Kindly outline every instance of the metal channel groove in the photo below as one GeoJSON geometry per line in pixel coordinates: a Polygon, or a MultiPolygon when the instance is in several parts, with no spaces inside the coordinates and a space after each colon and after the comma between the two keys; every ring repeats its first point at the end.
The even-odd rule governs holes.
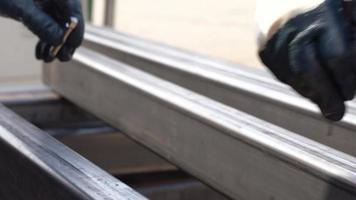
{"type": "Polygon", "coordinates": [[[267,199],[312,200],[327,200],[336,198],[347,200],[356,199],[356,159],[322,144],[313,141],[222,104],[163,80],[127,65],[86,49],[81,49],[75,56],[75,61],[66,64],[58,63],[44,67],[44,79],[54,90],[80,106],[96,115],[127,134],[131,137],[200,179],[233,198],[255,200],[267,199]]]}

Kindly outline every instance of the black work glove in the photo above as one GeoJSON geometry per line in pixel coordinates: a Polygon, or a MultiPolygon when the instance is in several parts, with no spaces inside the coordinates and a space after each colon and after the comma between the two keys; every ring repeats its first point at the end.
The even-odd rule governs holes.
{"type": "Polygon", "coordinates": [[[345,106],[344,102],[353,99],[356,88],[356,68],[353,56],[354,51],[353,46],[352,29],[348,20],[344,14],[344,8],[341,0],[327,0],[315,9],[301,14],[290,20],[268,41],[264,49],[260,50],[260,56],[264,64],[275,74],[278,79],[294,88],[297,92],[313,101],[318,105],[323,115],[327,118],[334,121],[341,120],[345,113],[345,106]]]}
{"type": "Polygon", "coordinates": [[[53,60],[49,53],[49,46],[56,46],[61,44],[65,30],[65,25],[69,20],[69,15],[73,15],[79,19],[79,24],[68,41],[64,46],[63,50],[59,53],[58,58],[63,61],[66,61],[70,59],[74,51],[81,43],[83,39],[84,29],[84,24],[79,0],[4,0],[0,0],[0,15],[8,17],[20,21],[39,37],[41,43],[37,46],[36,55],[38,59],[42,59],[48,62],[53,60]],[[57,4],[56,9],[48,9],[53,6],[57,4]]]}
{"type": "MultiPolygon", "coordinates": [[[[78,19],[78,24],[74,31],[71,34],[58,54],[57,58],[62,61],[69,61],[77,48],[82,44],[84,33],[84,22],[80,0],[39,0],[38,3],[39,7],[47,13],[61,26],[62,30],[66,30],[66,25],[70,22],[70,18],[74,17],[78,19]]],[[[46,62],[52,62],[55,58],[51,55],[50,49],[53,45],[45,40],[40,40],[36,47],[36,56],[38,59],[42,59],[46,62]]]]}

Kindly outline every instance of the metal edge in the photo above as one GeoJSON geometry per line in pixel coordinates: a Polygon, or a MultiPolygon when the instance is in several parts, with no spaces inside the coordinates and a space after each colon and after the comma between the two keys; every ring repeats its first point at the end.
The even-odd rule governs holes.
{"type": "Polygon", "coordinates": [[[105,200],[124,199],[146,199],[127,186],[68,148],[47,134],[32,125],[1,105],[0,108],[0,126],[1,154],[5,154],[0,159],[11,159],[1,161],[0,173],[2,178],[0,193],[1,199],[13,199],[25,197],[29,199],[93,199],[97,200],[101,199],[105,200]],[[15,189],[16,193],[12,193],[15,189]]]}

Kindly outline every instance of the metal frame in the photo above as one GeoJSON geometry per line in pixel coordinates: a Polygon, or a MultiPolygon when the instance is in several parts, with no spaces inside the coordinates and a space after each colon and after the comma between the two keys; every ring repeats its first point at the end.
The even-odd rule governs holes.
{"type": "Polygon", "coordinates": [[[57,63],[44,67],[44,80],[57,92],[121,130],[137,141],[145,145],[170,161],[217,189],[235,199],[243,199],[256,200],[264,199],[317,200],[341,199],[346,200],[356,199],[356,159],[333,149],[266,122],[153,76],[127,65],[86,49],[81,49],[76,54],[72,63],[57,63]]]}
{"type": "Polygon", "coordinates": [[[43,85],[39,84],[27,85],[5,86],[0,87],[0,102],[30,123],[35,125],[51,135],[78,153],[96,164],[103,169],[111,174],[120,175],[128,175],[138,173],[150,173],[176,171],[175,167],[143,147],[134,142],[118,131],[95,117],[62,98],[43,85]],[[116,152],[114,157],[111,152],[116,152]]]}
{"type": "Polygon", "coordinates": [[[182,86],[267,121],[347,153],[356,156],[356,148],[354,147],[356,142],[356,105],[354,101],[349,104],[348,113],[344,120],[339,123],[332,123],[321,117],[316,106],[307,100],[294,93],[293,91],[272,78],[268,73],[262,70],[257,70],[213,59],[145,40],[107,29],[99,29],[89,25],[85,37],[85,46],[89,48],[131,65],[135,67],[182,86]]]}
{"type": "MultiPolygon", "coordinates": [[[[118,131],[109,127],[107,130],[101,127],[102,122],[98,119],[75,106],[62,98],[43,85],[39,84],[30,85],[26,84],[20,85],[10,85],[0,86],[0,101],[13,111],[31,123],[39,124],[46,132],[53,136],[67,146],[86,158],[93,162],[101,168],[113,175],[132,187],[138,192],[151,199],[165,199],[173,200],[194,199],[225,200],[229,199],[218,193],[197,180],[183,173],[173,166],[142,146],[134,142],[118,131]],[[92,123],[95,120],[100,122],[92,123]]],[[[14,190],[21,192],[21,187],[18,183],[14,185],[14,190]]],[[[55,186],[48,182],[42,188],[47,189],[55,186]]],[[[22,178],[21,173],[14,169],[13,174],[17,174],[20,180],[22,178]]],[[[12,198],[19,198],[12,194],[12,198]]]]}

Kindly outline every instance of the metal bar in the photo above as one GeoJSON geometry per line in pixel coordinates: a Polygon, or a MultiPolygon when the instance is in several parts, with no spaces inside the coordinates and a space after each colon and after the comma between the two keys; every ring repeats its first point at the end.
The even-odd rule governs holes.
{"type": "Polygon", "coordinates": [[[356,142],[356,106],[354,102],[349,105],[348,114],[341,123],[332,123],[320,117],[318,109],[311,103],[293,92],[287,87],[281,84],[275,80],[265,72],[261,70],[255,70],[229,63],[224,62],[201,56],[195,54],[159,44],[147,41],[106,29],[99,29],[89,26],[85,38],[85,46],[162,78],[219,101],[272,123],[352,155],[356,156],[356,148],[354,147],[356,142]]]}
{"type": "Polygon", "coordinates": [[[356,159],[333,149],[266,122],[158,78],[119,62],[86,49],[80,49],[76,54],[72,63],[58,63],[44,67],[44,76],[45,82],[58,92],[77,104],[108,122],[173,163],[222,192],[235,199],[259,200],[264,199],[313,200],[324,200],[335,199],[352,200],[356,198],[356,159]]]}
{"type": "Polygon", "coordinates": [[[175,167],[143,147],[131,140],[115,129],[93,116],[55,94],[49,88],[42,85],[17,85],[15,86],[4,86],[0,87],[0,101],[13,111],[31,123],[39,127],[74,150],[100,167],[112,174],[120,175],[138,173],[148,173],[170,171],[176,170],[175,167]],[[118,152],[113,156],[112,151],[118,152]]]}
{"type": "Polygon", "coordinates": [[[80,156],[48,135],[30,124],[6,108],[0,105],[0,164],[0,199],[9,200],[17,199],[42,200],[46,200],[50,199],[57,200],[68,200],[89,199],[93,200],[136,199],[146,199],[121,182],[102,170],[80,156]]]}
{"type": "Polygon", "coordinates": [[[105,25],[109,27],[113,27],[115,21],[114,17],[115,19],[115,5],[117,0],[106,0],[105,17],[105,25]]]}

